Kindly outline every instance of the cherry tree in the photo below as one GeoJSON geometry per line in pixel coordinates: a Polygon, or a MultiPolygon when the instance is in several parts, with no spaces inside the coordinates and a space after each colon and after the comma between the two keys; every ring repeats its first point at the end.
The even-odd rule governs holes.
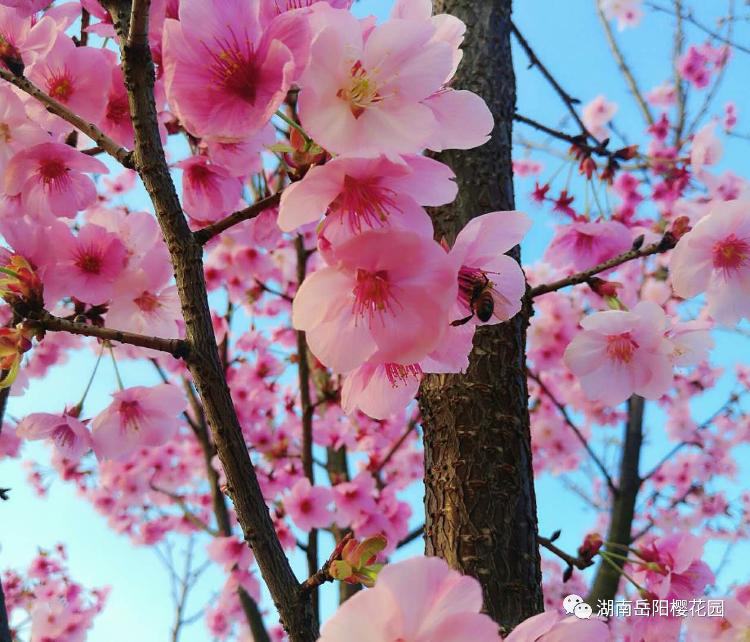
{"type": "MultiPolygon", "coordinates": [[[[28,460],[28,483],[43,497],[50,484],[70,484],[117,533],[159,554],[173,582],[174,641],[197,619],[220,640],[421,642],[575,640],[740,640],[750,632],[750,586],[717,580],[735,544],[748,538],[750,494],[742,488],[742,448],[750,438],[744,402],[750,376],[738,351],[720,365],[711,356],[723,333],[741,343],[750,313],[750,189],[744,177],[717,168],[726,145],[742,139],[740,108],[720,96],[735,59],[750,53],[738,35],[749,18],[730,0],[702,14],[684,1],[599,0],[591,5],[640,121],[618,127],[620,104],[601,93],[582,106],[512,18],[510,0],[396,0],[386,21],[354,16],[350,0],[0,0],[0,368],[0,458],[22,458],[29,440],[49,445],[50,465],[28,460]],[[668,24],[673,40],[662,84],[644,89],[619,36],[648,19],[668,24]],[[535,479],[559,479],[596,516],[584,529],[562,522],[547,534],[539,528],[535,479]],[[75,365],[81,385],[57,411],[13,414],[13,401],[64,363],[75,365]],[[563,120],[550,124],[516,96],[516,73],[538,74],[559,101],[563,120]],[[555,229],[539,261],[522,264],[520,244],[532,240],[551,214],[555,229]],[[222,574],[224,581],[193,615],[190,594],[207,567],[222,574]],[[91,390],[109,360],[114,374],[105,406],[97,409],[91,390]],[[426,555],[399,559],[401,549],[422,538],[426,555]],[[525,213],[515,209],[514,184],[536,205],[525,213]],[[722,401],[708,417],[695,402],[709,393],[722,401]],[[709,541],[727,545],[724,562],[705,554],[709,541]],[[136,364],[148,377],[130,378],[123,365],[136,364]],[[335,600],[340,608],[323,622],[323,606],[335,600]],[[617,598],[637,608],[614,613],[617,598]],[[424,505],[409,500],[422,484],[424,505]]],[[[107,589],[81,586],[61,544],[21,568],[3,570],[0,594],[0,642],[82,642],[107,602],[107,589]]]]}

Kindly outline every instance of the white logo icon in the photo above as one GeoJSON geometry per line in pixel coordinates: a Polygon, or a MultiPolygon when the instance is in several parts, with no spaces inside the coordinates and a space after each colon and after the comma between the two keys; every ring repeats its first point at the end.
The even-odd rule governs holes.
{"type": "Polygon", "coordinates": [[[590,605],[586,604],[581,596],[574,594],[572,594],[565,597],[563,601],[563,607],[567,615],[573,615],[579,619],[587,619],[591,618],[593,611],[590,605]]]}

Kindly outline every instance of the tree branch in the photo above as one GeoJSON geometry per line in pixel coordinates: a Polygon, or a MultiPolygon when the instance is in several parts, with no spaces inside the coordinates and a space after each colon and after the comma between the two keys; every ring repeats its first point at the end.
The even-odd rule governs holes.
{"type": "Polygon", "coordinates": [[[101,148],[127,168],[133,169],[133,153],[122,147],[92,123],[88,122],[48,95],[23,76],[17,76],[0,66],[0,77],[33,97],[43,104],[49,112],[60,117],[71,124],[90,138],[101,148]]]}
{"type": "Polygon", "coordinates": [[[197,243],[204,245],[211,239],[222,232],[244,221],[252,219],[256,217],[266,210],[277,206],[281,197],[281,192],[277,193],[267,197],[242,210],[238,211],[193,233],[195,239],[197,243]]]}
{"type": "Polygon", "coordinates": [[[580,100],[573,97],[564,90],[547,68],[540,60],[528,42],[511,20],[511,30],[516,39],[524,50],[529,58],[531,67],[537,67],[542,74],[547,80],[564,103],[567,109],[579,126],[583,134],[598,144],[600,143],[587,128],[578,114],[575,105],[580,103],[580,100]]]}
{"type": "Polygon", "coordinates": [[[584,558],[579,556],[572,556],[556,546],[550,538],[539,536],[538,539],[540,545],[548,550],[567,563],[569,567],[574,567],[583,570],[593,565],[594,564],[593,560],[584,558]]]}
{"type": "Polygon", "coordinates": [[[177,358],[187,358],[189,354],[188,344],[180,339],[167,339],[138,334],[120,330],[79,323],[51,315],[45,312],[38,319],[32,317],[26,320],[25,324],[47,331],[64,332],[132,345],[139,347],[148,348],[168,353],[177,358]]]}
{"type": "Polygon", "coordinates": [[[637,102],[641,112],[649,126],[654,123],[653,116],[640,90],[633,74],[616,40],[609,23],[604,14],[601,4],[601,2],[597,1],[597,12],[610,48],[617,64],[627,83],[630,90],[637,102]]]}
{"type": "Polygon", "coordinates": [[[589,269],[548,284],[543,284],[530,289],[527,293],[527,299],[533,299],[544,294],[559,290],[566,287],[587,282],[595,275],[633,260],[669,251],[675,247],[676,241],[670,232],[666,232],[661,240],[645,247],[636,249],[632,249],[597,265],[589,269]]]}
{"type": "Polygon", "coordinates": [[[613,481],[611,476],[603,462],[593,450],[590,445],[577,426],[572,420],[566,408],[552,393],[543,381],[540,376],[528,369],[528,376],[535,381],[540,387],[542,391],[559,411],[565,422],[572,430],[606,480],[607,485],[613,495],[617,494],[618,490],[613,481]]]}
{"type": "Polygon", "coordinates": [[[151,199],[171,257],[186,327],[186,340],[190,346],[189,368],[202,400],[207,422],[211,429],[214,443],[226,474],[229,492],[235,504],[238,520],[251,547],[291,642],[315,642],[318,636],[318,625],[312,611],[309,598],[300,592],[299,585],[277,536],[248,451],[221,364],[209,308],[202,261],[202,248],[191,232],[182,210],[161,143],[153,92],[156,73],[147,43],[129,44],[126,40],[129,29],[131,3],[127,0],[104,0],[121,41],[121,56],[135,132],[135,164],[151,199]]]}

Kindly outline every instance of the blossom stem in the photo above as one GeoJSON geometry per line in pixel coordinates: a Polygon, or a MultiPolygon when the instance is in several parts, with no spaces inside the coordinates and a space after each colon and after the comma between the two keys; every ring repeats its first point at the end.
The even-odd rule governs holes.
{"type": "Polygon", "coordinates": [[[121,377],[112,345],[108,343],[108,349],[110,353],[117,382],[120,390],[124,390],[125,388],[123,381],[121,377]]]}
{"type": "Polygon", "coordinates": [[[287,124],[291,127],[297,130],[302,136],[306,144],[309,145],[312,141],[312,139],[301,126],[292,119],[287,116],[281,110],[277,110],[276,115],[287,124]]]}
{"type": "Polygon", "coordinates": [[[124,166],[130,169],[134,168],[133,153],[122,147],[93,124],[85,120],[44,92],[25,77],[15,75],[7,69],[0,67],[0,77],[36,99],[44,105],[49,112],[56,115],[71,124],[90,138],[100,147],[124,166]]]}
{"type": "Polygon", "coordinates": [[[600,555],[604,561],[617,570],[617,573],[623,576],[641,592],[644,592],[645,590],[640,584],[625,571],[616,564],[610,557],[611,554],[606,551],[600,551],[600,555]]]}
{"type": "Polygon", "coordinates": [[[76,407],[82,408],[86,398],[89,392],[94,380],[96,374],[103,356],[104,348],[104,344],[102,344],[100,348],[99,353],[92,372],[81,398],[76,407]]]}

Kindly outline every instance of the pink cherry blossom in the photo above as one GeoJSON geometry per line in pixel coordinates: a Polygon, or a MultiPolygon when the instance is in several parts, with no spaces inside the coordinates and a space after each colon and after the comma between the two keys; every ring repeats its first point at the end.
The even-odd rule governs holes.
{"type": "Polygon", "coordinates": [[[242,183],[240,179],[232,176],[223,168],[212,163],[204,156],[194,156],[175,165],[183,171],[183,198],[185,211],[192,218],[198,221],[207,222],[215,221],[227,214],[237,206],[242,194],[242,183]]]}
{"type": "Polygon", "coordinates": [[[359,592],[344,603],[330,620],[323,626],[320,642],[350,642],[356,640],[363,642],[389,642],[396,639],[405,642],[466,642],[500,642],[497,626],[488,616],[481,614],[482,596],[479,583],[472,578],[460,575],[439,558],[418,557],[386,566],[380,573],[374,588],[359,592]]]}
{"type": "Polygon", "coordinates": [[[581,321],[582,330],[565,349],[564,362],[580,380],[584,391],[590,399],[610,405],[620,404],[633,394],[638,394],[648,399],[655,399],[666,393],[672,382],[671,343],[664,337],[666,318],[661,307],[645,300],[630,311],[610,310],[589,315],[581,321]]]}
{"type": "Polygon", "coordinates": [[[185,396],[179,388],[168,384],[163,384],[151,387],[136,386],[112,394],[113,402],[103,411],[93,419],[92,426],[93,449],[99,459],[121,459],[141,447],[161,445],[171,439],[176,432],[179,424],[179,415],[185,410],[187,403],[185,396]]]}
{"type": "Polygon", "coordinates": [[[472,314],[471,324],[494,324],[508,319],[518,313],[526,286],[525,278],[517,261],[504,254],[518,244],[531,226],[531,221],[525,214],[515,211],[488,213],[473,219],[460,231],[449,255],[458,267],[458,298],[454,307],[459,316],[453,322],[472,314]],[[487,320],[480,319],[474,312],[471,305],[473,296],[484,288],[489,288],[493,303],[493,310],[487,320]]]}
{"type": "Polygon", "coordinates": [[[646,562],[649,566],[633,565],[634,578],[649,591],[661,599],[693,599],[703,594],[705,587],[714,580],[713,574],[707,564],[701,560],[704,543],[701,539],[687,533],[679,533],[654,540],[648,547],[638,549],[638,556],[646,562]]]}
{"type": "Polygon", "coordinates": [[[600,95],[583,107],[582,119],[587,128],[597,139],[602,140],[609,137],[608,130],[606,126],[612,119],[618,110],[617,104],[606,100],[605,96],[600,95]]]}
{"type": "Polygon", "coordinates": [[[166,19],[164,25],[163,59],[166,91],[170,104],[187,129],[195,135],[221,137],[229,141],[249,136],[263,128],[282,103],[291,84],[307,61],[307,22],[299,12],[284,12],[264,26],[260,24],[260,0],[183,0],[179,6],[179,20],[166,19]]]}
{"type": "Polygon", "coordinates": [[[381,157],[366,159],[340,157],[309,170],[304,179],[289,186],[282,194],[278,222],[282,230],[287,231],[318,220],[323,213],[327,213],[326,222],[320,234],[335,244],[363,230],[390,227],[409,229],[425,236],[432,237],[432,225],[422,205],[436,206],[451,202],[457,193],[453,172],[447,166],[426,157],[411,155],[397,162],[381,157]]]}
{"type": "Polygon", "coordinates": [[[11,158],[6,169],[4,179],[4,191],[11,196],[21,193],[22,205],[29,215],[41,217],[52,215],[62,217],[73,217],[76,213],[92,204],[96,198],[96,187],[90,177],[86,176],[85,172],[104,174],[109,172],[106,166],[100,161],[82,153],[65,144],[48,142],[28,147],[11,158]]]}
{"type": "Polygon", "coordinates": [[[305,330],[311,350],[325,364],[337,372],[346,373],[362,364],[377,352],[384,361],[417,362],[437,345],[448,326],[448,309],[456,295],[456,273],[449,258],[437,244],[414,233],[392,231],[369,232],[358,235],[336,248],[336,263],[318,270],[304,281],[293,302],[293,323],[295,328],[305,330]]]}
{"type": "Polygon", "coordinates": [[[284,498],[284,507],[296,526],[302,530],[308,531],[314,528],[321,528],[329,526],[333,520],[333,516],[328,507],[332,498],[330,489],[318,486],[312,486],[307,478],[300,478],[292,487],[290,493],[284,498]]]}
{"type": "Polygon", "coordinates": [[[84,118],[96,123],[102,121],[107,100],[107,92],[102,90],[102,81],[111,77],[111,66],[109,57],[100,49],[89,47],[76,47],[70,39],[64,36],[57,39],[51,51],[33,65],[28,72],[29,78],[50,96],[84,118]]]}
{"type": "Polygon", "coordinates": [[[347,11],[329,9],[324,5],[319,5],[323,25],[313,40],[310,64],[301,81],[302,90],[299,97],[299,112],[302,125],[316,141],[331,152],[363,155],[413,153],[423,148],[437,128],[437,121],[431,109],[422,102],[441,89],[452,68],[452,47],[444,41],[434,39],[435,29],[430,23],[395,19],[377,26],[364,37],[360,23],[347,11]]]}
{"type": "Polygon", "coordinates": [[[57,260],[54,267],[53,282],[67,294],[94,305],[107,302],[114,294],[115,281],[124,271],[127,256],[126,248],[118,236],[97,225],[88,224],[81,227],[77,236],[66,235],[56,239],[60,246],[57,250],[57,260]]]}
{"type": "Polygon", "coordinates": [[[521,622],[503,642],[573,642],[609,642],[612,638],[606,623],[595,618],[585,619],[578,619],[574,617],[562,617],[557,611],[547,611],[521,622]]]}
{"type": "Polygon", "coordinates": [[[671,282],[676,294],[687,299],[706,291],[707,313],[718,322],[729,325],[735,324],[743,317],[750,317],[750,217],[750,200],[722,201],[711,203],[709,214],[700,220],[693,229],[681,238],[672,254],[670,265],[671,282]]]}
{"type": "Polygon", "coordinates": [[[632,244],[632,232],[622,223],[615,221],[606,221],[588,222],[582,221],[558,227],[556,235],[548,247],[544,257],[551,263],[559,267],[571,266],[577,271],[585,270],[630,249],[632,244]]]}
{"type": "Polygon", "coordinates": [[[6,85],[0,85],[0,177],[4,173],[7,163],[13,155],[23,149],[45,141],[47,137],[44,131],[35,123],[28,119],[22,102],[10,87],[6,85]]]}
{"type": "Polygon", "coordinates": [[[607,19],[612,20],[617,19],[618,30],[622,31],[627,28],[637,26],[640,22],[643,16],[642,6],[642,0],[601,0],[601,6],[607,19]]]}
{"type": "Polygon", "coordinates": [[[676,103],[676,90],[674,84],[669,81],[655,87],[647,93],[646,99],[653,105],[659,107],[669,107],[676,103]]]}
{"type": "Polygon", "coordinates": [[[719,162],[722,156],[723,149],[721,143],[715,135],[716,123],[712,122],[705,126],[696,133],[693,139],[691,148],[690,157],[691,167],[696,174],[700,174],[706,165],[713,165],[719,162]]]}
{"type": "Polygon", "coordinates": [[[90,449],[92,444],[90,432],[85,425],[75,417],[66,413],[61,416],[47,413],[33,413],[28,415],[19,423],[16,433],[21,438],[31,440],[50,439],[62,456],[74,462],[78,461],[84,453],[90,449]]]}
{"type": "Polygon", "coordinates": [[[422,378],[422,369],[417,363],[405,366],[393,363],[380,363],[376,357],[346,375],[344,379],[341,394],[342,410],[350,414],[358,409],[374,419],[386,419],[404,409],[414,398],[422,378]]]}
{"type": "Polygon", "coordinates": [[[225,570],[231,570],[235,567],[241,569],[245,569],[249,567],[253,560],[252,552],[247,543],[232,536],[226,537],[215,537],[207,546],[207,551],[210,558],[217,563],[223,566],[225,570]]]}

